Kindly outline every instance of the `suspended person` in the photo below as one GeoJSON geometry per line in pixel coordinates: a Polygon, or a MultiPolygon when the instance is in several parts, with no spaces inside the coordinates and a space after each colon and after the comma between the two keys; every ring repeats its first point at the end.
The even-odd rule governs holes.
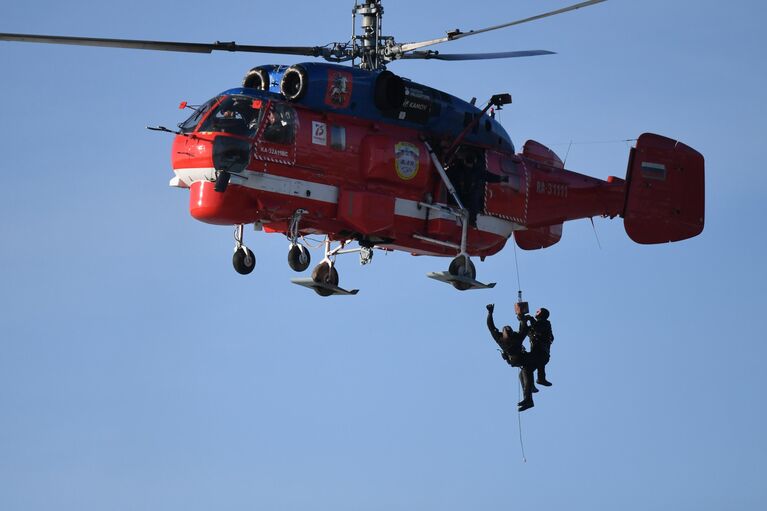
{"type": "Polygon", "coordinates": [[[487,326],[493,338],[502,350],[502,357],[509,365],[520,368],[519,378],[523,389],[524,399],[518,403],[518,411],[524,411],[534,406],[532,395],[533,389],[533,374],[535,367],[531,354],[527,353],[522,343],[527,335],[528,327],[525,319],[520,317],[519,332],[515,332],[510,326],[504,326],[502,332],[497,329],[493,321],[494,303],[486,306],[488,312],[487,321],[487,326]]]}
{"type": "Polygon", "coordinates": [[[548,319],[550,315],[549,311],[545,308],[541,308],[536,311],[534,318],[528,315],[524,316],[523,322],[530,324],[527,330],[530,341],[531,349],[530,354],[537,373],[536,383],[545,386],[550,386],[553,384],[547,380],[545,368],[550,359],[550,349],[554,339],[551,324],[548,319]]]}

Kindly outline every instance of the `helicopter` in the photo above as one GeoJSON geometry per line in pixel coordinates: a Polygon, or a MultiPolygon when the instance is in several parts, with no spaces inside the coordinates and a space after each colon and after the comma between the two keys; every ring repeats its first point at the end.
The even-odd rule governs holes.
{"type": "Polygon", "coordinates": [[[553,51],[533,50],[462,54],[447,54],[425,48],[577,10],[607,1],[589,0],[538,15],[477,30],[453,30],[438,38],[405,44],[383,34],[383,0],[366,0],[353,4],[351,39],[322,46],[256,46],[217,41],[213,44],[0,33],[0,40],[200,53],[219,51],[297,55],[324,59],[327,63],[309,62],[292,65],[260,65],[247,71],[240,86],[226,90],[197,107],[182,101],[178,108],[191,110],[191,115],[174,129],[158,126],[147,129],[173,133],[171,187],[189,190],[190,216],[204,223],[233,226],[235,243],[232,263],[236,272],[247,276],[255,269],[256,256],[244,243],[245,225],[253,225],[254,230],[287,236],[289,265],[295,272],[304,272],[312,265],[307,239],[324,235],[322,260],[312,269],[310,277],[291,279],[294,283],[314,290],[319,296],[354,295],[359,291],[340,288],[337,256],[357,252],[361,265],[372,262],[374,250],[409,252],[414,255],[452,257],[448,270],[427,275],[462,291],[492,288],[496,284],[479,282],[472,258],[484,259],[501,251],[511,236],[522,250],[546,249],[560,241],[564,222],[597,216],[623,219],[627,235],[638,244],[655,244],[684,240],[701,234],[704,226],[704,157],[682,142],[652,133],[641,134],[630,151],[626,176],[598,179],[568,170],[551,148],[529,139],[519,152],[494,114],[513,101],[509,93],[494,94],[483,107],[395,74],[387,66],[401,59],[460,61],[545,56],[553,51]]]}

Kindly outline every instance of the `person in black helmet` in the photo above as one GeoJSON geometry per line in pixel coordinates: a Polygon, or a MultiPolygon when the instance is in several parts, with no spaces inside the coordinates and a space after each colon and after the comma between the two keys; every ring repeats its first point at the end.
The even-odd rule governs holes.
{"type": "Polygon", "coordinates": [[[545,365],[550,361],[550,348],[554,338],[551,325],[548,319],[550,315],[549,311],[545,308],[541,308],[536,311],[534,318],[528,315],[524,317],[525,322],[529,324],[528,334],[530,339],[531,349],[530,353],[534,361],[534,365],[537,370],[537,377],[536,381],[539,385],[548,386],[553,384],[546,379],[545,365]]]}
{"type": "Polygon", "coordinates": [[[510,365],[514,367],[520,367],[519,377],[523,390],[524,399],[518,403],[518,411],[524,411],[534,406],[532,395],[533,389],[533,374],[535,367],[531,354],[527,352],[522,344],[528,332],[528,327],[524,317],[520,317],[519,332],[514,332],[510,325],[504,326],[502,332],[497,329],[493,321],[494,303],[486,306],[488,312],[487,321],[487,326],[493,338],[502,350],[502,358],[510,365]]]}

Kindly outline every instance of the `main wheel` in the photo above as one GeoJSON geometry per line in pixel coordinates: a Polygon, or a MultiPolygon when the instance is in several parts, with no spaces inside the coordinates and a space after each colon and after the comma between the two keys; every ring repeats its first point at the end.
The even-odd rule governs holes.
{"type": "Polygon", "coordinates": [[[293,245],[290,249],[288,255],[288,263],[291,269],[297,272],[303,272],[310,266],[311,258],[309,251],[302,245],[293,245]]]}
{"type": "MultiPolygon", "coordinates": [[[[468,278],[475,281],[476,275],[476,270],[474,265],[468,257],[469,256],[459,255],[451,261],[448,271],[451,275],[468,278]]],[[[453,287],[461,291],[470,289],[472,285],[462,282],[452,282],[453,287]]]]}
{"type": "Polygon", "coordinates": [[[239,273],[243,275],[251,274],[256,264],[256,260],[255,256],[251,250],[244,246],[234,252],[232,260],[234,269],[239,273]]]}
{"type": "MultiPolygon", "coordinates": [[[[335,267],[331,267],[328,262],[322,262],[315,267],[312,273],[312,279],[314,282],[328,284],[328,285],[337,286],[339,281],[338,273],[335,267]]],[[[329,296],[334,293],[330,290],[319,288],[314,288],[315,292],[321,296],[329,296]]]]}

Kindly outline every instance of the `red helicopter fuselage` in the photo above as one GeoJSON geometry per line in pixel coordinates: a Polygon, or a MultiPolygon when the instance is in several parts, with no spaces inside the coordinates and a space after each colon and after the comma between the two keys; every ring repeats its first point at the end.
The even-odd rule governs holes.
{"type": "Polygon", "coordinates": [[[659,243],[692,237],[703,228],[703,159],[695,150],[659,135],[642,135],[632,153],[626,180],[612,177],[605,181],[567,170],[551,149],[529,140],[518,154],[506,133],[492,116],[457,98],[395,77],[390,72],[374,73],[323,64],[306,64],[290,68],[270,67],[261,84],[281,82],[281,93],[250,87],[229,90],[195,111],[173,143],[172,165],[176,176],[171,184],[190,189],[190,211],[193,217],[206,223],[227,225],[254,224],[268,232],[303,235],[323,234],[336,241],[356,240],[362,246],[401,250],[420,255],[453,256],[459,253],[483,258],[499,252],[511,235],[522,249],[540,249],[560,241],[564,221],[597,216],[624,216],[629,235],[639,243],[659,243]],[[301,73],[291,89],[291,71],[298,67],[301,73]],[[462,246],[462,223],[469,222],[467,235],[462,246]],[[466,219],[454,214],[462,204],[466,219]],[[299,225],[294,225],[296,212],[301,212],[299,225]]]}

